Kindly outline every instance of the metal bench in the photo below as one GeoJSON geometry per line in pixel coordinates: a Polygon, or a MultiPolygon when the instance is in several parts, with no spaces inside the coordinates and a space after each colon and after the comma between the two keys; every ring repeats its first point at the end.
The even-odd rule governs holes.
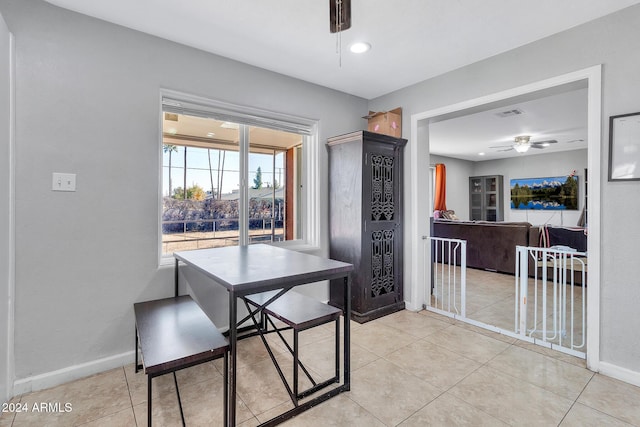
{"type": "Polygon", "coordinates": [[[134,309],[136,326],[135,369],[136,373],[142,368],[148,377],[148,426],[152,425],[152,378],[169,373],[173,373],[183,426],[186,425],[175,372],[182,369],[224,357],[224,423],[227,424],[228,395],[228,361],[229,343],[195,301],[189,295],[136,303],[134,309]],[[138,359],[138,348],[142,357],[142,365],[138,359]]]}
{"type": "Polygon", "coordinates": [[[331,384],[339,382],[340,350],[339,322],[342,310],[321,302],[312,298],[293,291],[276,290],[246,296],[244,299],[251,316],[274,364],[295,406],[298,406],[299,400],[331,384]],[[335,321],[335,376],[318,384],[299,359],[299,332],[328,323],[335,321]],[[284,375],[264,335],[273,332],[277,333],[293,357],[293,390],[284,375]],[[299,391],[298,376],[300,368],[311,382],[311,387],[303,391],[299,391]],[[293,349],[287,342],[281,331],[293,329],[293,349]],[[286,325],[285,327],[276,326],[271,317],[278,319],[286,325]],[[261,314],[260,321],[256,320],[255,314],[261,314]]]}

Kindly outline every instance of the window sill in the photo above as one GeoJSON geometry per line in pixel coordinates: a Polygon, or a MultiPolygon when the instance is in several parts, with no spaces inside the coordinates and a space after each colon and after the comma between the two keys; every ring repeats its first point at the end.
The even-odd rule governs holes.
{"type": "MultiPolygon", "coordinates": [[[[265,243],[275,246],[299,252],[317,255],[321,255],[321,248],[301,241],[286,241],[284,242],[279,242],[265,243]]],[[[175,258],[171,255],[163,255],[160,260],[159,265],[160,268],[165,267],[174,266],[175,262],[175,258]]]]}
{"type": "Polygon", "coordinates": [[[304,253],[317,254],[321,252],[320,247],[316,246],[300,241],[285,241],[283,242],[273,242],[268,244],[272,244],[271,245],[304,253]]]}

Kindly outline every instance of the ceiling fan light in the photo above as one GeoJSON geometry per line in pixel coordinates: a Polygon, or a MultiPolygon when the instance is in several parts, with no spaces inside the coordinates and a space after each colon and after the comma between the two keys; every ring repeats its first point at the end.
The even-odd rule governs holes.
{"type": "Polygon", "coordinates": [[[516,144],[512,147],[519,153],[524,153],[528,151],[530,147],[529,144],[516,144]]]}

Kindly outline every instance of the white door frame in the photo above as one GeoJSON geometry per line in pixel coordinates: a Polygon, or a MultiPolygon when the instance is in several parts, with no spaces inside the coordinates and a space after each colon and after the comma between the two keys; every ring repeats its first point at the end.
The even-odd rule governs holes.
{"type": "Polygon", "coordinates": [[[1,325],[7,329],[0,336],[6,337],[6,341],[0,347],[5,352],[6,360],[6,366],[0,366],[0,379],[3,383],[0,389],[4,392],[0,396],[0,403],[13,397],[14,388],[15,366],[14,336],[15,326],[15,41],[13,33],[9,33],[9,136],[8,140],[9,148],[9,158],[5,160],[9,167],[9,180],[8,184],[9,194],[1,197],[8,197],[9,217],[9,223],[1,225],[8,228],[8,240],[2,244],[7,244],[8,254],[7,264],[8,268],[7,274],[0,280],[0,303],[7,305],[7,318],[2,320],[1,325]]]}
{"type": "Polygon", "coordinates": [[[599,344],[600,332],[600,287],[601,275],[600,271],[601,259],[600,245],[601,235],[601,215],[600,208],[602,175],[601,160],[601,106],[602,65],[596,65],[591,67],[466,101],[411,115],[410,141],[408,145],[411,175],[410,180],[409,213],[410,231],[410,278],[410,298],[406,303],[409,310],[420,310],[426,300],[424,284],[425,278],[430,276],[430,265],[423,267],[423,259],[430,259],[430,254],[424,254],[421,237],[430,235],[428,223],[428,199],[422,190],[429,187],[419,183],[429,183],[428,168],[419,166],[428,164],[429,152],[428,132],[422,132],[418,141],[418,125],[420,120],[427,120],[459,111],[528,94],[529,93],[586,80],[588,85],[588,116],[587,129],[588,143],[587,180],[589,184],[589,196],[587,202],[587,210],[589,214],[588,261],[589,269],[589,285],[587,289],[587,367],[594,371],[598,371],[600,360],[599,344]]]}

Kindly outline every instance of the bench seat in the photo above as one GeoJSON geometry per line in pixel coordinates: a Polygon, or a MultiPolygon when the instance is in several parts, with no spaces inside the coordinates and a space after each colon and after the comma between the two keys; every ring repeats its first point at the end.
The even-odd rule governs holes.
{"type": "MultiPolygon", "coordinates": [[[[296,330],[303,330],[317,326],[336,320],[342,314],[342,310],[319,301],[313,298],[306,296],[294,291],[288,291],[263,309],[265,313],[274,317],[296,330]]],[[[250,295],[245,297],[253,306],[263,306],[280,291],[276,290],[250,295]]]]}
{"type": "Polygon", "coordinates": [[[278,296],[283,290],[275,290],[246,296],[244,297],[248,310],[250,305],[257,309],[262,318],[262,324],[256,326],[276,368],[295,406],[298,406],[299,399],[306,397],[327,386],[339,382],[339,354],[340,350],[339,337],[339,323],[342,310],[319,301],[315,299],[290,290],[278,296]],[[335,321],[335,375],[331,378],[319,383],[314,379],[309,371],[299,360],[299,332],[324,324],[335,321]],[[276,332],[293,357],[293,390],[286,380],[277,361],[272,353],[264,335],[270,332],[276,332]],[[307,390],[299,391],[298,372],[300,368],[312,384],[307,390]],[[286,329],[293,329],[293,349],[287,342],[280,332],[286,329]],[[287,326],[282,328],[276,327],[269,317],[277,318],[287,326]],[[272,331],[268,330],[271,323],[272,331]]]}
{"type": "MultiPolygon", "coordinates": [[[[223,357],[225,358],[224,382],[225,388],[225,404],[224,413],[226,425],[227,409],[227,376],[229,343],[195,301],[189,295],[137,303],[134,304],[134,310],[136,326],[136,372],[142,368],[148,377],[148,425],[151,426],[151,378],[173,372],[175,381],[175,371],[223,357]],[[138,348],[142,358],[142,365],[138,365],[138,348]]],[[[176,385],[183,424],[184,418],[176,381],[176,385]]]]}

